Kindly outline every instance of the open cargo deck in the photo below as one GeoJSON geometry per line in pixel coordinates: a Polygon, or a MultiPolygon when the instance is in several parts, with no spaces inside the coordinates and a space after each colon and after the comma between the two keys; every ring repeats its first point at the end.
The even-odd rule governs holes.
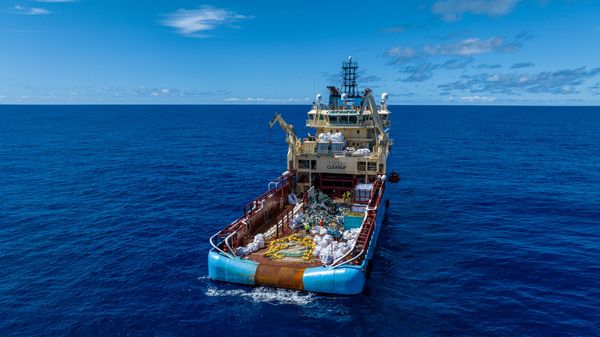
{"type": "Polygon", "coordinates": [[[260,205],[250,211],[246,210],[245,215],[211,238],[212,249],[209,255],[209,275],[212,279],[249,285],[260,285],[327,293],[346,294],[355,294],[361,292],[365,281],[365,272],[379,229],[382,216],[377,217],[378,212],[383,205],[382,200],[385,189],[385,177],[378,178],[376,182],[370,185],[369,194],[365,204],[354,204],[341,198],[333,199],[311,188],[300,201],[291,197],[281,200],[281,191],[285,190],[295,182],[294,172],[287,172],[273,184],[273,189],[249,205],[260,205]],[[275,214],[267,218],[264,206],[270,204],[277,204],[269,210],[275,214]],[[254,223],[248,219],[268,219],[266,221],[254,223]],[[353,206],[364,211],[352,213],[353,206]]]}

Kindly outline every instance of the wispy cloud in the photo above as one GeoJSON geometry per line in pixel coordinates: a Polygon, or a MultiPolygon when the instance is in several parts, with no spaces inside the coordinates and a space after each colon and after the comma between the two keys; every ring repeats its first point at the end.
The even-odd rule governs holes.
{"type": "Polygon", "coordinates": [[[459,81],[443,84],[438,86],[440,89],[448,91],[465,91],[473,93],[497,93],[506,94],[537,93],[566,94],[577,93],[579,88],[584,82],[600,73],[600,67],[588,70],[585,66],[573,69],[567,69],[555,71],[549,71],[533,73],[500,73],[490,74],[486,73],[471,75],[463,75],[459,81]]]}
{"type": "Polygon", "coordinates": [[[26,7],[16,4],[14,7],[15,12],[13,12],[17,14],[28,15],[43,15],[52,13],[48,10],[43,8],[30,7],[26,7]]]}
{"type": "Polygon", "coordinates": [[[509,53],[517,51],[521,48],[521,43],[517,41],[508,42],[504,38],[498,37],[492,37],[487,39],[473,38],[469,38],[450,43],[443,43],[431,45],[426,45],[419,48],[409,47],[394,47],[385,52],[385,56],[392,58],[392,64],[402,64],[417,59],[435,56],[456,57],[467,57],[484,54],[495,53],[509,53]]]}
{"type": "Polygon", "coordinates": [[[520,43],[515,41],[511,42],[507,42],[502,38],[496,37],[486,39],[472,38],[462,40],[455,43],[438,44],[431,46],[425,46],[424,51],[429,55],[456,56],[470,56],[497,52],[504,53],[513,52],[517,50],[521,47],[520,43]]]}
{"type": "Polygon", "coordinates": [[[465,13],[480,15],[498,16],[507,14],[511,12],[519,0],[438,0],[433,4],[432,9],[433,13],[440,15],[445,20],[450,22],[460,20],[465,13]]]}
{"type": "Polygon", "coordinates": [[[125,88],[121,87],[103,88],[95,89],[99,92],[109,96],[124,97],[168,97],[174,98],[177,97],[188,97],[186,98],[213,96],[226,95],[229,93],[223,90],[207,91],[186,90],[182,89],[165,87],[147,87],[141,86],[139,87],[133,87],[125,88]]]}
{"type": "Polygon", "coordinates": [[[360,82],[365,84],[378,82],[382,81],[382,78],[378,76],[374,75],[365,75],[360,77],[359,78],[360,82]]]}
{"type": "Polygon", "coordinates": [[[249,16],[238,14],[229,10],[205,6],[198,9],[180,9],[175,12],[168,14],[161,23],[166,26],[175,28],[178,33],[185,36],[199,38],[206,38],[210,36],[207,32],[212,31],[220,27],[234,27],[232,23],[251,18],[249,16]]]}
{"type": "Polygon", "coordinates": [[[501,68],[501,65],[499,64],[481,64],[476,67],[479,69],[496,69],[501,68]]]}
{"type": "Polygon", "coordinates": [[[530,62],[516,62],[518,63],[514,63],[510,68],[511,69],[518,69],[523,68],[534,67],[534,63],[530,62]]]}
{"type": "Polygon", "coordinates": [[[496,97],[490,96],[481,96],[476,95],[472,96],[462,96],[458,98],[460,102],[471,103],[490,103],[496,101],[496,97]]]}
{"type": "Polygon", "coordinates": [[[491,37],[486,39],[476,38],[468,38],[457,41],[426,45],[418,47],[404,47],[402,46],[391,48],[383,54],[390,59],[390,64],[397,66],[400,72],[409,74],[401,81],[416,82],[425,81],[433,77],[434,70],[439,69],[454,70],[459,69],[463,69],[474,61],[473,57],[484,54],[501,53],[511,53],[521,49],[521,44],[518,40],[508,41],[500,37],[491,37]]]}
{"type": "Polygon", "coordinates": [[[240,103],[238,104],[247,103],[279,103],[284,104],[303,103],[310,102],[311,99],[307,97],[299,98],[276,98],[254,97],[239,98],[237,97],[230,97],[225,99],[222,101],[229,103],[240,103]]]}
{"type": "Polygon", "coordinates": [[[409,75],[405,78],[401,79],[401,81],[408,82],[422,82],[427,80],[434,76],[434,70],[440,69],[455,70],[460,69],[464,69],[468,65],[474,61],[470,58],[457,58],[455,59],[450,59],[442,63],[435,64],[426,61],[413,64],[406,65],[399,68],[400,73],[406,73],[409,75]]]}
{"type": "Polygon", "coordinates": [[[473,59],[468,57],[464,57],[466,58],[458,58],[450,59],[445,62],[441,65],[442,68],[451,70],[456,69],[464,69],[465,67],[473,62],[473,59]]]}
{"type": "Polygon", "coordinates": [[[399,47],[393,47],[386,51],[384,55],[392,59],[392,64],[403,64],[413,60],[422,56],[421,51],[415,48],[398,46],[399,47]]]}
{"type": "MultiPolygon", "coordinates": [[[[383,79],[380,77],[376,75],[370,74],[369,73],[368,69],[364,68],[360,68],[358,71],[357,77],[357,81],[361,84],[370,84],[382,81],[383,79]]],[[[339,76],[339,79],[341,79],[341,76],[339,76]]]]}
{"type": "Polygon", "coordinates": [[[410,74],[405,78],[401,81],[410,82],[422,82],[427,80],[433,77],[433,71],[438,68],[438,66],[428,62],[423,62],[417,64],[405,66],[400,68],[400,72],[406,73],[410,74]]]}
{"type": "Polygon", "coordinates": [[[225,90],[215,89],[202,91],[203,90],[192,90],[169,87],[169,86],[156,87],[142,86],[120,87],[96,86],[58,86],[30,85],[18,84],[12,89],[18,89],[11,92],[2,92],[2,94],[15,101],[46,102],[72,102],[76,101],[85,102],[125,102],[130,101],[141,102],[170,101],[175,102],[184,100],[191,101],[210,101],[214,102],[219,101],[224,97],[230,96],[229,92],[225,90]],[[29,96],[27,97],[19,97],[19,94],[29,96]]]}
{"type": "Polygon", "coordinates": [[[515,36],[515,39],[520,40],[530,40],[534,37],[533,36],[530,31],[523,31],[515,36]]]}

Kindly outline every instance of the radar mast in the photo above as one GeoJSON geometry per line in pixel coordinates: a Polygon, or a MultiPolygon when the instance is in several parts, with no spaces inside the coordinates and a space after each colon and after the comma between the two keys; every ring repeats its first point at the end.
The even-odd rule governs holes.
{"type": "Polygon", "coordinates": [[[342,77],[343,81],[342,86],[343,93],[347,94],[349,98],[354,98],[358,97],[358,89],[356,80],[357,76],[358,63],[356,61],[352,61],[352,57],[350,56],[347,62],[342,62],[342,77]]]}

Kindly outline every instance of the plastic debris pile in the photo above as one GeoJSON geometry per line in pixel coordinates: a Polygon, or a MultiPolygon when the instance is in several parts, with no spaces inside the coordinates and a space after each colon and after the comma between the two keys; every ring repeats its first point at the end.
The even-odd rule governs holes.
{"type": "Polygon", "coordinates": [[[302,225],[304,222],[305,218],[304,213],[303,213],[300,212],[295,215],[290,223],[290,228],[293,230],[297,229],[302,227],[302,225]]]}
{"type": "Polygon", "coordinates": [[[322,143],[325,142],[330,142],[341,143],[345,141],[344,133],[340,132],[335,132],[337,133],[320,133],[318,136],[318,141],[322,143]]]}
{"type": "MultiPolygon", "coordinates": [[[[268,243],[268,250],[261,255],[275,259],[281,259],[285,258],[300,259],[307,261],[320,260],[323,264],[328,265],[342,258],[354,248],[360,228],[344,229],[344,216],[350,211],[350,207],[340,207],[328,196],[321,192],[316,192],[304,207],[304,212],[300,212],[294,215],[289,224],[293,230],[306,230],[306,234],[302,231],[286,237],[273,240],[268,243]]],[[[265,247],[265,236],[258,233],[250,244],[236,249],[236,255],[245,256],[253,253],[265,247]]]]}
{"type": "Polygon", "coordinates": [[[341,258],[353,248],[360,229],[358,228],[344,230],[344,215],[346,210],[340,210],[337,204],[329,197],[321,192],[318,192],[309,199],[305,209],[305,213],[298,213],[292,220],[290,226],[294,229],[304,229],[309,228],[307,238],[314,243],[314,247],[309,258],[318,259],[325,264],[331,264],[332,262],[341,258]]]}
{"type": "Polygon", "coordinates": [[[340,220],[337,216],[338,211],[336,205],[331,198],[321,192],[317,192],[314,196],[310,198],[307,206],[306,207],[306,218],[305,220],[311,228],[315,228],[318,225],[324,226],[325,225],[336,228],[340,226],[340,220]]]}
{"type": "Polygon", "coordinates": [[[265,239],[263,234],[257,234],[254,238],[253,242],[250,243],[245,246],[240,247],[236,248],[235,252],[237,256],[245,256],[255,252],[265,247],[265,239]]]}
{"type": "Polygon", "coordinates": [[[357,157],[369,157],[371,153],[371,151],[367,148],[359,148],[352,152],[351,155],[357,157]]]}
{"type": "Polygon", "coordinates": [[[310,236],[303,237],[298,235],[291,235],[284,238],[274,240],[270,242],[268,251],[263,254],[263,256],[279,259],[286,257],[301,258],[308,261],[312,259],[314,248],[315,250],[315,244],[310,236]]]}
{"type": "Polygon", "coordinates": [[[327,230],[320,226],[315,227],[319,234],[315,234],[313,241],[315,245],[315,248],[312,253],[313,258],[319,258],[323,264],[329,264],[341,258],[353,248],[360,229],[358,228],[344,231],[340,239],[336,240],[329,234],[327,234],[327,230]]]}

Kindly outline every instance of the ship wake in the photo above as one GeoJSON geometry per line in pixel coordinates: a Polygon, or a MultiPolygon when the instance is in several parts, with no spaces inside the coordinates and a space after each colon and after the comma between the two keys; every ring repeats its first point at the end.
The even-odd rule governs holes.
{"type": "Polygon", "coordinates": [[[206,296],[213,297],[240,297],[256,303],[267,303],[275,305],[286,304],[299,305],[301,306],[310,304],[315,300],[315,296],[310,293],[306,293],[292,290],[263,287],[258,287],[251,290],[238,289],[230,290],[224,290],[213,287],[209,287],[205,293],[206,296]]]}

